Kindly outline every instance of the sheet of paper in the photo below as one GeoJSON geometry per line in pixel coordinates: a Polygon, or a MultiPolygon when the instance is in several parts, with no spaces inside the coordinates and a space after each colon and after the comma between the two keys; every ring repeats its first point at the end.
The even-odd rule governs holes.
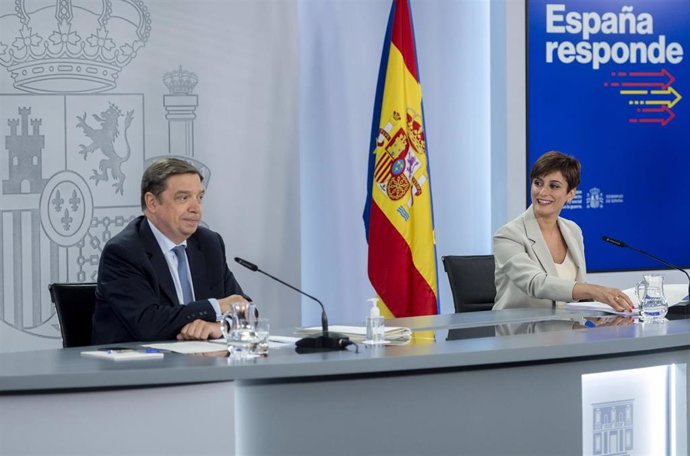
{"type": "MultiPolygon", "coordinates": [[[[574,302],[565,304],[565,308],[573,310],[591,310],[600,311],[613,314],[628,315],[640,313],[637,309],[633,312],[618,312],[605,303],[596,302],[574,302]]],[[[688,291],[688,286],[684,284],[666,284],[664,287],[664,293],[670,307],[684,301],[687,301],[688,291]]],[[[636,307],[639,307],[639,301],[633,288],[621,290],[628,295],[636,307]]]]}
{"type": "Polygon", "coordinates": [[[177,353],[185,354],[204,353],[208,352],[221,351],[226,349],[221,345],[216,343],[204,341],[181,341],[177,342],[157,343],[142,345],[146,347],[154,348],[160,350],[165,350],[177,353]]]}
{"type": "MultiPolygon", "coordinates": [[[[366,327],[362,326],[329,325],[329,332],[340,333],[350,337],[353,340],[363,340],[366,336],[366,327]]],[[[410,339],[411,335],[411,329],[404,327],[393,327],[387,326],[384,330],[384,336],[387,341],[392,341],[396,340],[401,341],[406,341],[410,339]]],[[[317,334],[322,331],[322,326],[299,328],[296,333],[306,335],[317,334]]]]}
{"type": "Polygon", "coordinates": [[[565,304],[565,308],[571,310],[596,311],[605,312],[610,314],[627,315],[635,315],[639,313],[638,308],[631,312],[622,312],[616,311],[611,307],[604,303],[593,301],[590,302],[571,302],[565,304]]]}
{"type": "Polygon", "coordinates": [[[271,335],[269,338],[269,348],[271,348],[273,343],[278,348],[285,345],[294,345],[301,338],[289,336],[275,336],[271,335]]]}
{"type": "MultiPolygon", "coordinates": [[[[269,348],[283,348],[287,346],[293,346],[299,339],[298,337],[286,336],[271,335],[269,338],[269,348]]],[[[210,343],[219,344],[226,344],[226,340],[222,338],[220,339],[213,339],[209,340],[210,343]]]]}

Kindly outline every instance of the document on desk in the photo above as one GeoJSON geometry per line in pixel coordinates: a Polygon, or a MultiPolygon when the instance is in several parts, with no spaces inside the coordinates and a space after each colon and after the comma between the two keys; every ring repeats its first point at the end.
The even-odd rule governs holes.
{"type": "MultiPolygon", "coordinates": [[[[587,310],[600,311],[612,314],[627,315],[634,315],[639,313],[639,301],[635,293],[634,287],[622,290],[628,296],[636,307],[633,312],[620,312],[616,311],[607,304],[595,301],[585,302],[573,302],[565,304],[565,308],[571,310],[587,310]]],[[[671,307],[682,302],[687,302],[688,298],[688,286],[684,284],[668,284],[664,286],[664,291],[669,307],[671,307]]]]}
{"type": "Polygon", "coordinates": [[[146,347],[159,350],[164,350],[184,354],[191,354],[213,352],[222,351],[226,348],[216,343],[205,341],[179,341],[177,342],[156,343],[143,345],[146,347]]]}
{"type": "MultiPolygon", "coordinates": [[[[183,341],[159,343],[147,344],[142,346],[154,349],[163,350],[184,354],[189,354],[213,352],[226,350],[226,343],[225,339],[213,339],[206,341],[183,341]]],[[[280,336],[269,336],[269,349],[277,349],[285,347],[292,347],[298,339],[294,337],[280,336]]]]}
{"type": "MultiPolygon", "coordinates": [[[[288,347],[292,347],[300,338],[288,336],[269,335],[269,349],[276,349],[288,347]]],[[[226,340],[222,338],[218,339],[212,339],[208,342],[219,344],[226,344],[226,340]]]]}
{"type": "MultiPolygon", "coordinates": [[[[344,334],[354,341],[359,342],[363,341],[366,337],[366,327],[362,326],[353,326],[331,325],[329,327],[329,332],[334,332],[344,334]]],[[[408,341],[411,337],[411,332],[410,328],[402,327],[385,327],[384,334],[384,339],[387,341],[408,341]]],[[[322,330],[322,326],[314,327],[299,328],[296,333],[303,335],[311,335],[320,333],[322,330]]]]}
{"type": "MultiPolygon", "coordinates": [[[[625,312],[617,311],[607,304],[595,301],[588,301],[586,302],[573,302],[565,303],[565,309],[571,310],[594,311],[598,311],[607,313],[611,314],[622,315],[636,315],[640,313],[637,307],[632,312],[625,312]]],[[[634,301],[633,301],[636,305],[638,304],[634,301]]]]}

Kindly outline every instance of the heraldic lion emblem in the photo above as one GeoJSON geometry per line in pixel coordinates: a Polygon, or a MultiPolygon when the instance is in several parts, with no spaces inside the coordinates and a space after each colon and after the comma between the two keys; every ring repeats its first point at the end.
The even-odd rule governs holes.
{"type": "Polygon", "coordinates": [[[124,136],[126,151],[122,157],[115,151],[115,142],[119,134],[119,120],[123,114],[117,106],[111,103],[108,109],[99,115],[95,114],[91,116],[100,124],[100,128],[93,128],[86,121],[86,113],[82,116],[76,116],[79,121],[77,125],[92,142],[88,146],[81,144],[79,152],[86,161],[88,154],[100,149],[106,158],[100,161],[98,170],[94,169],[90,179],[95,181],[96,185],[101,181],[109,181],[108,170],[114,182],[115,193],[123,194],[123,187],[126,176],[122,171],[122,164],[131,157],[131,148],[126,134],[133,120],[133,110],[128,111],[125,117],[124,136]]]}

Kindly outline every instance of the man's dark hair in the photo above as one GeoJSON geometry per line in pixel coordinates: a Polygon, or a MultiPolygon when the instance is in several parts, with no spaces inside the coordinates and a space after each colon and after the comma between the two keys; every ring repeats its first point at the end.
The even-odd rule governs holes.
{"type": "Polygon", "coordinates": [[[167,187],[167,179],[171,176],[185,174],[197,174],[202,182],[203,177],[199,170],[187,161],[175,158],[163,158],[155,161],[144,171],[141,182],[141,206],[142,210],[146,209],[145,195],[149,192],[153,194],[157,200],[167,187]]]}
{"type": "Polygon", "coordinates": [[[556,171],[560,171],[568,184],[567,192],[576,187],[580,184],[581,163],[575,158],[558,151],[551,151],[542,155],[535,163],[530,174],[530,180],[534,181],[535,178],[539,178],[556,171]]]}

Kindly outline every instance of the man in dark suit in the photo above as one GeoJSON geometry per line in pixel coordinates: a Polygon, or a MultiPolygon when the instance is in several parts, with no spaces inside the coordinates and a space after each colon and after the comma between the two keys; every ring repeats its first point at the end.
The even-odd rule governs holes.
{"type": "Polygon", "coordinates": [[[99,265],[92,339],[94,344],[175,339],[204,339],[221,337],[218,319],[224,312],[246,308],[247,299],[227,265],[223,240],[219,234],[200,226],[204,189],[200,172],[188,162],[172,157],[155,161],[143,174],[141,186],[141,204],[144,214],[131,222],[104,246],[99,265]]]}

